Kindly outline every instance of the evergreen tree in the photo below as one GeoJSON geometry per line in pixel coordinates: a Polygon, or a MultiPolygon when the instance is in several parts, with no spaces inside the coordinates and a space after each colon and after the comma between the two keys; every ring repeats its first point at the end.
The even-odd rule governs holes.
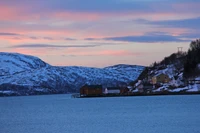
{"type": "Polygon", "coordinates": [[[199,74],[199,72],[198,67],[197,67],[200,62],[200,39],[195,40],[197,41],[193,41],[190,43],[190,47],[187,54],[187,58],[185,63],[184,66],[184,76],[185,78],[194,77],[199,74]]]}

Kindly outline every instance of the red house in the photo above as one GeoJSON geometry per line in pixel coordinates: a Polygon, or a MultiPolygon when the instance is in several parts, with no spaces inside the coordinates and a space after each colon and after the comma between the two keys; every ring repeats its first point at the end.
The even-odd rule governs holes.
{"type": "Polygon", "coordinates": [[[80,88],[80,96],[99,96],[103,94],[103,90],[102,85],[86,85],[88,84],[84,85],[84,86],[80,88]]]}

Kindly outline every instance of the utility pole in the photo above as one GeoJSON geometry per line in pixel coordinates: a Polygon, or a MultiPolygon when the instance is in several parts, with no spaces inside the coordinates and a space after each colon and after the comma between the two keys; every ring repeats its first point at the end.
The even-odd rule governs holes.
{"type": "Polygon", "coordinates": [[[178,53],[182,53],[182,51],[183,47],[177,47],[178,49],[178,53]]]}
{"type": "Polygon", "coordinates": [[[177,47],[178,49],[177,58],[181,57],[183,47],[177,47]]]}

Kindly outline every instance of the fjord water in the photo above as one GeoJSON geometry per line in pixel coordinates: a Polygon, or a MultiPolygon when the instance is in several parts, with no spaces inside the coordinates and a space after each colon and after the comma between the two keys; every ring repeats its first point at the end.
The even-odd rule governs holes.
{"type": "Polygon", "coordinates": [[[131,97],[96,98],[85,98],[81,99],[77,98],[71,98],[70,95],[48,95],[44,96],[36,96],[14,97],[0,97],[0,133],[134,133],[176,133],[200,133],[200,95],[174,96],[165,96],[131,97]]]}

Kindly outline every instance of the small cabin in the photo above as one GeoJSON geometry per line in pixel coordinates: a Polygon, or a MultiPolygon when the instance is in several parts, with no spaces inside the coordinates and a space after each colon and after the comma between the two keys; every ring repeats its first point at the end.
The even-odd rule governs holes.
{"type": "Polygon", "coordinates": [[[80,96],[98,96],[102,95],[103,91],[103,89],[102,85],[84,85],[84,86],[80,88],[80,96]]]}

